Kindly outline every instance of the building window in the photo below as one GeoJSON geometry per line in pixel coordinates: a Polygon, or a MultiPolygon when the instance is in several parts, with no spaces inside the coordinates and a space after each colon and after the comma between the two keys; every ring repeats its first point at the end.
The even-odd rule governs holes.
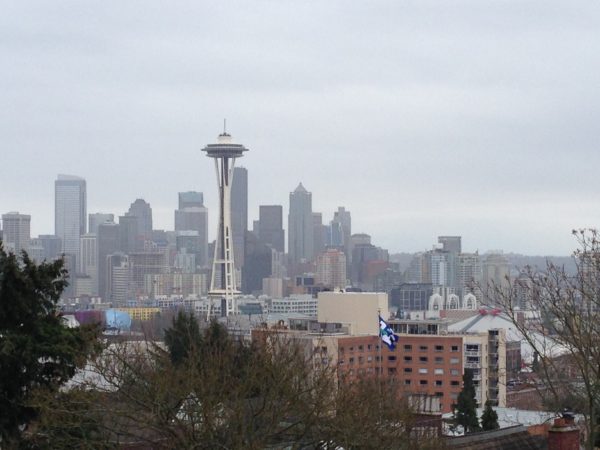
{"type": "Polygon", "coordinates": [[[442,352],[444,349],[443,345],[436,345],[435,347],[435,351],[438,352],[442,352]]]}
{"type": "Polygon", "coordinates": [[[412,345],[406,344],[408,345],[404,345],[404,351],[412,351],[412,345]]]}
{"type": "Polygon", "coordinates": [[[396,374],[396,368],[388,368],[388,374],[392,375],[395,374],[396,374]]]}
{"type": "Polygon", "coordinates": [[[453,364],[458,364],[459,362],[459,358],[450,358],[450,363],[453,364]]]}
{"type": "Polygon", "coordinates": [[[436,392],[435,391],[435,396],[438,397],[442,397],[444,396],[443,392],[438,392],[440,391],[436,392]]]}
{"type": "Polygon", "coordinates": [[[451,381],[451,386],[460,386],[460,382],[455,380],[451,381]]]}
{"type": "Polygon", "coordinates": [[[344,352],[344,347],[339,347],[339,352],[342,353],[344,352]]]}
{"type": "Polygon", "coordinates": [[[409,379],[405,379],[404,382],[405,385],[411,385],[411,380],[409,379]]]}
{"type": "Polygon", "coordinates": [[[435,386],[441,386],[443,385],[443,381],[441,380],[435,380],[435,386]]]}
{"type": "Polygon", "coordinates": [[[367,347],[368,351],[371,351],[372,349],[372,345],[370,344],[369,343],[367,347]]]}
{"type": "Polygon", "coordinates": [[[350,346],[349,349],[349,351],[354,351],[354,347],[352,346],[350,346]]]}
{"type": "Polygon", "coordinates": [[[436,368],[434,371],[434,374],[437,375],[442,375],[444,374],[444,370],[440,368],[436,368]]]}
{"type": "Polygon", "coordinates": [[[388,361],[396,361],[396,356],[391,355],[389,356],[388,357],[388,361]]]}
{"type": "Polygon", "coordinates": [[[420,385],[427,385],[428,383],[428,381],[426,380],[420,380],[420,385]]]}
{"type": "Polygon", "coordinates": [[[455,400],[458,399],[458,393],[451,393],[450,395],[451,399],[455,400]]]}
{"type": "Polygon", "coordinates": [[[368,356],[367,358],[367,362],[372,362],[373,358],[372,356],[368,356]]]}
{"type": "Polygon", "coordinates": [[[363,345],[359,345],[358,348],[359,351],[363,351],[364,349],[363,345]]]}
{"type": "Polygon", "coordinates": [[[407,373],[412,373],[412,368],[408,367],[406,367],[405,369],[404,367],[404,372],[407,373]]]}
{"type": "Polygon", "coordinates": [[[339,359],[338,362],[339,365],[343,365],[344,364],[344,360],[343,359],[339,359]]]}
{"type": "Polygon", "coordinates": [[[435,357],[435,363],[438,364],[443,364],[444,360],[443,361],[443,357],[435,357]]]}
{"type": "Polygon", "coordinates": [[[451,369],[451,375],[453,376],[457,376],[459,375],[459,371],[456,369],[451,369]]]}
{"type": "Polygon", "coordinates": [[[419,374],[426,374],[428,373],[428,369],[426,368],[419,368],[419,374]]]}
{"type": "Polygon", "coordinates": [[[349,364],[353,364],[354,362],[354,357],[350,357],[349,360],[349,364]]]}
{"type": "Polygon", "coordinates": [[[459,346],[453,346],[455,345],[451,346],[451,351],[454,352],[458,352],[459,350],[459,346]]]}
{"type": "Polygon", "coordinates": [[[427,351],[428,349],[428,347],[424,345],[421,345],[419,348],[420,351],[427,351]]]}
{"type": "Polygon", "coordinates": [[[360,356],[358,359],[359,364],[363,364],[364,362],[364,357],[360,356]]]}
{"type": "Polygon", "coordinates": [[[426,363],[428,362],[428,358],[426,356],[423,356],[419,357],[420,364],[421,363],[426,363]]]}
{"type": "Polygon", "coordinates": [[[408,363],[412,362],[412,357],[410,356],[404,356],[404,362],[408,363]]]}

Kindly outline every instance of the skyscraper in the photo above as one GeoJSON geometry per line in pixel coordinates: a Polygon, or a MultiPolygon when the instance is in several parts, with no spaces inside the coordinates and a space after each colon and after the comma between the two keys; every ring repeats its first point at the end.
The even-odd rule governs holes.
{"type": "Polygon", "coordinates": [[[321,284],[329,288],[334,288],[345,289],[347,282],[347,269],[345,253],[337,249],[327,249],[327,251],[317,256],[316,263],[316,282],[321,284]]]}
{"type": "Polygon", "coordinates": [[[244,243],[246,231],[248,231],[248,172],[246,168],[237,166],[234,170],[231,193],[231,213],[233,240],[235,267],[240,268],[244,266],[244,243]]]}
{"type": "Polygon", "coordinates": [[[303,260],[310,261],[313,259],[313,235],[314,237],[312,210],[312,197],[311,193],[307,191],[301,182],[296,189],[290,195],[290,202],[288,220],[288,251],[291,263],[297,263],[303,260]]]}
{"type": "Polygon", "coordinates": [[[283,228],[282,218],[283,214],[283,209],[281,205],[259,205],[258,235],[260,242],[270,246],[280,252],[285,252],[285,232],[283,228]]]}
{"type": "MultiPolygon", "coordinates": [[[[86,191],[86,183],[85,179],[75,176],[59,174],[55,184],[55,233],[62,241],[62,252],[71,255],[75,258],[79,257],[80,251],[80,236],[86,233],[86,201],[87,196],[86,191]]],[[[78,267],[75,262],[74,267],[78,267]]]]}
{"type": "Polygon", "coordinates": [[[20,214],[17,212],[10,212],[2,215],[3,229],[3,243],[5,250],[9,250],[19,256],[22,250],[29,252],[30,240],[30,223],[31,217],[30,215],[20,214]]]}
{"type": "Polygon", "coordinates": [[[88,216],[89,223],[88,228],[88,233],[93,233],[93,234],[97,233],[98,225],[102,223],[110,222],[114,222],[114,214],[108,213],[90,213],[88,216]]]}
{"type": "Polygon", "coordinates": [[[183,209],[189,207],[204,207],[203,198],[203,193],[194,191],[188,191],[186,192],[182,192],[178,193],[178,209],[182,210],[183,209]]]}
{"type": "Polygon", "coordinates": [[[207,145],[203,150],[209,158],[214,158],[219,192],[219,217],[217,237],[215,245],[209,297],[221,300],[221,315],[229,315],[236,311],[235,299],[238,294],[233,249],[231,198],[231,194],[235,162],[237,158],[242,157],[244,152],[248,150],[242,145],[233,143],[231,136],[224,131],[218,138],[218,143],[207,145]]]}
{"type": "Polygon", "coordinates": [[[142,199],[136,199],[131,205],[126,215],[136,217],[137,219],[137,236],[139,236],[143,239],[150,239],[152,234],[153,225],[152,220],[152,209],[148,203],[142,199]]]}
{"type": "Polygon", "coordinates": [[[328,227],[324,226],[322,220],[322,213],[318,212],[312,212],[313,224],[313,257],[315,258],[325,250],[326,240],[327,231],[328,227]]]}
{"type": "Polygon", "coordinates": [[[97,235],[89,233],[81,236],[79,264],[79,272],[90,277],[91,291],[91,295],[98,295],[98,265],[97,242],[97,235]]]}
{"type": "MultiPolygon", "coordinates": [[[[179,235],[185,232],[194,232],[198,235],[197,243],[200,247],[194,251],[196,259],[195,264],[202,267],[208,265],[208,210],[203,204],[203,194],[200,192],[184,192],[179,194],[179,209],[175,210],[175,230],[179,235]]],[[[191,253],[190,248],[187,253],[191,253]]]]}
{"type": "Polygon", "coordinates": [[[350,247],[351,227],[351,215],[349,211],[346,211],[345,207],[340,206],[336,212],[334,212],[334,215],[331,228],[336,228],[340,234],[340,238],[339,239],[340,243],[344,248],[345,253],[349,254],[350,247]]]}
{"type": "Polygon", "coordinates": [[[119,251],[120,243],[119,225],[109,222],[98,225],[97,238],[98,272],[98,288],[99,294],[104,299],[108,301],[111,287],[110,282],[111,270],[109,263],[108,257],[113,254],[119,251]]]}

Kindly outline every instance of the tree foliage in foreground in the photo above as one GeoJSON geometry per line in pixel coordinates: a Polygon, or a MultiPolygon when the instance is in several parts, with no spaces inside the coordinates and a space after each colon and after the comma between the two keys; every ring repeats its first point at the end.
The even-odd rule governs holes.
{"type": "Polygon", "coordinates": [[[465,434],[480,431],[480,427],[476,409],[477,407],[476,394],[473,382],[473,375],[471,370],[465,369],[463,376],[463,387],[458,396],[457,402],[454,406],[454,420],[456,425],[460,425],[463,427],[465,434]]]}
{"type": "Polygon", "coordinates": [[[483,431],[488,431],[495,430],[499,428],[497,412],[492,408],[492,404],[489,400],[486,401],[484,410],[482,414],[481,421],[481,427],[483,431]]]}
{"type": "Polygon", "coordinates": [[[180,314],[166,333],[164,347],[147,342],[131,342],[111,346],[92,364],[96,377],[82,381],[79,387],[61,396],[45,399],[48,410],[63,411],[63,416],[47,415],[38,437],[45,442],[53,442],[63,447],[84,445],[100,447],[115,443],[134,442],[155,448],[242,449],[293,448],[439,448],[434,439],[416,434],[413,414],[401,397],[396,384],[373,379],[363,379],[353,383],[338,383],[336,370],[313,352],[312,340],[308,346],[284,333],[265,331],[261,339],[251,344],[234,339],[221,325],[213,322],[203,332],[198,328],[193,315],[180,314]],[[78,420],[87,431],[85,439],[73,434],[78,420]],[[68,431],[61,427],[59,422],[70,424],[68,431]]]}
{"type": "Polygon", "coordinates": [[[566,272],[564,268],[548,262],[543,272],[529,266],[522,269],[518,282],[505,289],[495,288],[491,301],[501,306],[535,354],[535,373],[543,379],[545,389],[542,393],[546,404],[554,407],[557,412],[569,407],[584,415],[587,439],[586,448],[591,449],[600,444],[600,237],[596,229],[572,231],[580,247],[572,254],[576,269],[575,275],[566,272]],[[521,316],[523,307],[537,313],[537,321],[525,321],[521,316]]]}
{"type": "Polygon", "coordinates": [[[67,328],[57,311],[57,303],[67,282],[62,260],[37,264],[24,253],[20,258],[13,254],[5,252],[0,241],[0,435],[3,447],[14,444],[21,439],[22,431],[40,412],[31,402],[34,392],[38,390],[54,393],[62,384],[73,376],[78,366],[84,363],[93,346],[96,330],[92,328],[67,328]]]}

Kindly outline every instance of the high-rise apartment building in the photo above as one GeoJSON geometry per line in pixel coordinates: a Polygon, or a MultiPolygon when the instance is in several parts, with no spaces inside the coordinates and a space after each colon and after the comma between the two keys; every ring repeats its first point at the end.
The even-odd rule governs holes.
{"type": "Polygon", "coordinates": [[[318,255],[316,259],[316,282],[326,287],[336,289],[344,289],[347,283],[346,258],[344,253],[337,249],[327,249],[327,251],[318,255]]]}
{"type": "Polygon", "coordinates": [[[152,220],[152,208],[147,202],[142,199],[136,199],[130,206],[126,216],[132,216],[137,218],[137,236],[139,236],[143,239],[150,239],[152,234],[153,225],[152,220]]]}
{"type": "Polygon", "coordinates": [[[480,297],[480,287],[482,276],[482,268],[480,255],[477,253],[461,253],[458,258],[458,286],[461,290],[463,295],[469,292],[475,293],[476,296],[480,297]]]}
{"type": "Polygon", "coordinates": [[[79,263],[79,272],[89,277],[90,279],[90,295],[98,295],[98,263],[97,242],[97,238],[96,234],[89,233],[82,236],[81,235],[79,263]]]}
{"type": "Polygon", "coordinates": [[[88,223],[89,221],[88,229],[88,233],[97,234],[98,225],[102,223],[110,223],[114,222],[114,214],[110,213],[89,213],[88,216],[88,223]]]}
{"type": "Polygon", "coordinates": [[[231,193],[231,210],[232,234],[235,266],[239,269],[244,266],[244,243],[246,231],[248,231],[248,172],[246,168],[242,167],[235,167],[234,172],[231,193]]]}
{"type": "Polygon", "coordinates": [[[283,228],[282,218],[283,214],[281,205],[260,205],[259,208],[258,235],[260,241],[265,244],[270,246],[280,252],[285,252],[285,232],[283,228]]]}
{"type": "Polygon", "coordinates": [[[80,252],[80,236],[86,233],[87,204],[86,183],[85,179],[75,176],[59,174],[55,184],[55,233],[62,241],[62,252],[71,255],[75,258],[79,256],[80,252]]]}
{"type": "Polygon", "coordinates": [[[11,251],[17,255],[20,255],[21,251],[29,251],[30,243],[30,226],[31,216],[14,212],[10,212],[2,215],[3,229],[3,243],[5,251],[11,251]]]}
{"type": "MultiPolygon", "coordinates": [[[[199,192],[185,192],[179,194],[179,209],[175,210],[175,230],[179,235],[183,232],[196,232],[198,237],[197,240],[200,247],[193,251],[196,258],[195,264],[202,267],[208,266],[208,209],[202,204],[203,200],[203,194],[199,192]]],[[[188,249],[188,254],[193,252],[188,249]]]]}
{"type": "Polygon", "coordinates": [[[483,288],[484,302],[488,303],[493,295],[495,288],[505,290],[510,287],[510,282],[508,278],[510,274],[509,262],[507,257],[503,254],[499,252],[495,253],[490,253],[485,255],[485,259],[482,266],[482,282],[483,288]]]}
{"type": "Polygon", "coordinates": [[[305,189],[301,182],[296,189],[290,195],[290,202],[288,220],[288,251],[291,262],[296,263],[303,261],[312,261],[314,248],[314,232],[312,210],[312,194],[305,189]]]}
{"type": "Polygon", "coordinates": [[[461,236],[438,236],[438,243],[443,245],[443,250],[449,252],[457,254],[461,253],[462,249],[461,248],[461,236]]]}
{"type": "Polygon", "coordinates": [[[120,239],[119,250],[125,254],[129,254],[137,250],[141,250],[143,243],[143,239],[139,234],[139,218],[132,215],[127,215],[123,216],[119,216],[119,237],[120,239]],[[140,242],[137,242],[139,238],[140,242]]]}

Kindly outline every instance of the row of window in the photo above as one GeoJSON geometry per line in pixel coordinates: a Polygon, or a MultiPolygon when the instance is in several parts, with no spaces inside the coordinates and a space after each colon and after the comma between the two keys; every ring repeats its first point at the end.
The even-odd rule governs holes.
{"type": "MultiPolygon", "coordinates": [[[[374,360],[379,362],[381,357],[368,355],[366,358],[366,362],[371,362],[374,360]]],[[[444,362],[443,357],[435,357],[435,364],[443,364],[444,362]]],[[[423,357],[419,357],[419,362],[425,364],[423,363],[428,363],[428,357],[421,356],[423,357]]],[[[411,363],[413,358],[409,356],[404,356],[404,363],[411,363]]],[[[450,358],[450,364],[459,364],[459,358],[450,358]]],[[[387,357],[388,361],[396,361],[397,359],[395,355],[390,355],[387,357]]],[[[356,359],[352,356],[348,358],[348,364],[354,364],[356,359]]],[[[365,362],[365,357],[361,356],[358,356],[358,363],[361,364],[365,362]]],[[[344,364],[344,359],[340,359],[339,362],[340,366],[344,364]]]]}
{"type": "MultiPolygon", "coordinates": [[[[361,352],[365,350],[365,346],[367,351],[379,350],[379,344],[371,345],[373,344],[363,345],[362,344],[357,346],[349,346],[348,351],[352,352],[356,350],[361,352]]],[[[444,351],[444,345],[434,345],[434,351],[439,352],[444,351]]],[[[403,345],[404,352],[405,351],[409,352],[413,350],[413,346],[410,344],[403,345]]],[[[459,352],[459,345],[453,345],[449,348],[451,352],[459,352]]],[[[429,351],[429,346],[425,345],[421,345],[418,347],[419,351],[429,351]]],[[[342,353],[345,351],[345,347],[339,347],[339,352],[342,353]]]]}
{"type": "MultiPolygon", "coordinates": [[[[443,386],[443,384],[442,380],[435,380],[434,382],[434,386],[439,387],[443,386]]],[[[460,387],[460,382],[458,381],[451,381],[451,386],[456,388],[460,387]]],[[[421,379],[418,384],[422,386],[424,386],[428,385],[428,380],[421,379]]],[[[405,379],[404,381],[404,385],[412,385],[412,380],[410,379],[405,379]]]]}
{"type": "MultiPolygon", "coordinates": [[[[438,368],[437,368],[432,372],[436,375],[444,375],[444,369],[438,368]]],[[[428,374],[428,368],[419,368],[418,371],[419,374],[428,374]]],[[[454,376],[458,376],[460,372],[456,369],[451,369],[450,371],[450,375],[454,376]]],[[[413,373],[413,368],[411,367],[406,367],[403,369],[404,373],[413,373]]],[[[390,369],[394,369],[395,371],[395,368],[388,368],[390,369]]]]}

